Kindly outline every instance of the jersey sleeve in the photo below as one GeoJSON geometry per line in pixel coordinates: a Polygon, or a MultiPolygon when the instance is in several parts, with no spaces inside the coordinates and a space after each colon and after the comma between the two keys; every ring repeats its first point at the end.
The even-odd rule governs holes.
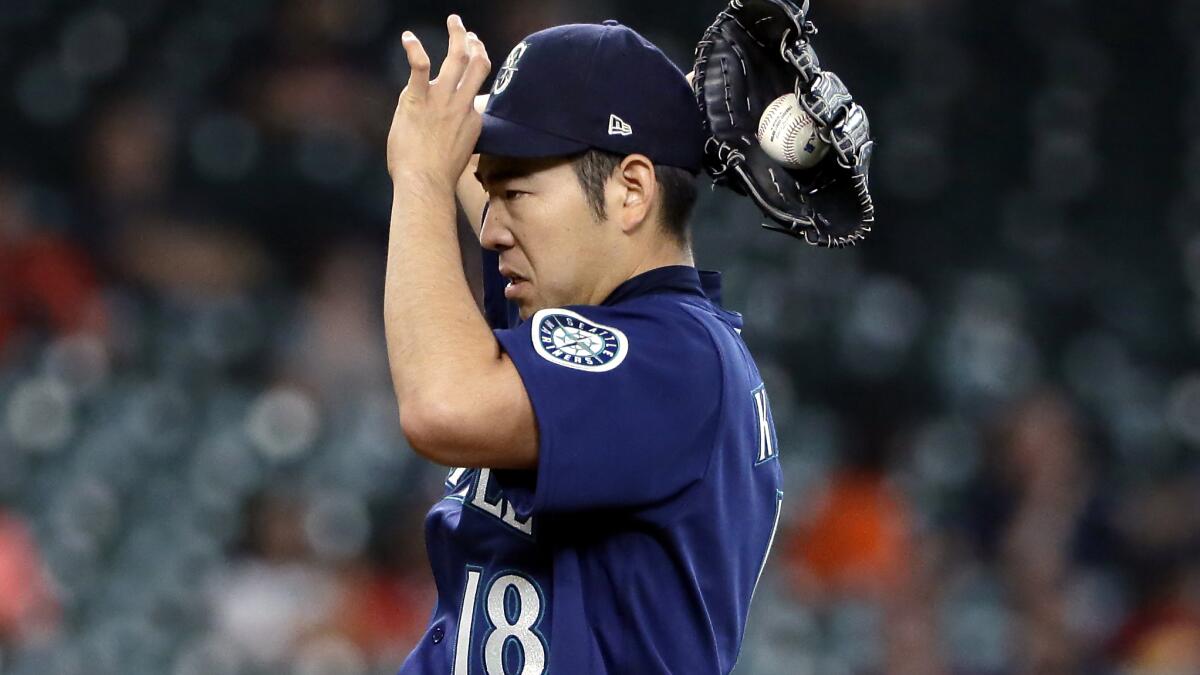
{"type": "Polygon", "coordinates": [[[714,344],[701,324],[684,315],[666,319],[660,314],[627,309],[592,306],[544,310],[512,329],[496,331],[496,336],[518,370],[532,403],[539,431],[539,455],[537,472],[497,472],[506,495],[522,517],[539,513],[644,506],[677,494],[704,476],[713,450],[715,427],[722,389],[720,361],[714,344]]]}

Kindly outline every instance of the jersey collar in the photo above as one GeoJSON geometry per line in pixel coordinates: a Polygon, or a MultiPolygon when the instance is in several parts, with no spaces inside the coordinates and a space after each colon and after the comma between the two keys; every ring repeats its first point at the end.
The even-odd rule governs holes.
{"type": "Polygon", "coordinates": [[[613,290],[601,306],[612,306],[640,296],[658,293],[679,293],[706,298],[719,307],[721,296],[721,273],[708,271],[700,272],[690,266],[665,266],[648,271],[626,281],[613,290]]]}

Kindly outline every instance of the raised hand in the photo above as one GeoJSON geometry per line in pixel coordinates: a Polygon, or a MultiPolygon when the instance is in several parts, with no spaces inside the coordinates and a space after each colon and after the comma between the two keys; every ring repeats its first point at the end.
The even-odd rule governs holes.
{"type": "Polygon", "coordinates": [[[482,125],[482,117],[473,103],[492,67],[485,46],[474,33],[468,32],[459,15],[450,15],[447,20],[449,47],[436,79],[430,81],[430,59],[418,38],[408,30],[403,34],[402,41],[411,70],[410,80],[401,94],[394,114],[387,145],[388,170],[394,181],[418,181],[452,190],[470,159],[482,125]]]}

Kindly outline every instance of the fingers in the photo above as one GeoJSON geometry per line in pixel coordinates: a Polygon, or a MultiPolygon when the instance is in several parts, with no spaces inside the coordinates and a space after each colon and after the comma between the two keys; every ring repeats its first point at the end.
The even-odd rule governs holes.
{"type": "MultiPolygon", "coordinates": [[[[491,70],[491,64],[484,43],[473,33],[467,33],[469,61],[455,98],[465,104],[475,105],[476,96],[491,70]]],[[[482,101],[486,105],[486,96],[482,101]]]]}
{"type": "Polygon", "coordinates": [[[453,97],[457,90],[470,61],[467,32],[461,18],[455,14],[451,14],[446,21],[449,34],[449,43],[446,57],[438,74],[437,82],[440,88],[445,88],[447,92],[447,98],[453,97]]]}
{"type": "Polygon", "coordinates": [[[405,31],[402,36],[402,42],[411,70],[410,77],[407,89],[413,97],[419,100],[423,100],[427,94],[429,88],[430,60],[419,40],[411,31],[405,31]]]}
{"type": "Polygon", "coordinates": [[[479,91],[491,70],[491,64],[485,47],[477,35],[466,30],[461,17],[453,14],[447,18],[449,41],[447,55],[435,81],[429,82],[430,60],[419,40],[411,31],[404,31],[402,41],[412,70],[408,89],[417,100],[423,100],[434,90],[438,99],[462,104],[468,107],[474,107],[474,97],[479,91]]]}

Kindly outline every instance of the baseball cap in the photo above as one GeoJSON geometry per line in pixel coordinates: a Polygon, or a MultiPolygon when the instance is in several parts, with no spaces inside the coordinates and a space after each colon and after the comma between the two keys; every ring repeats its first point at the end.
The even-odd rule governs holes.
{"type": "Polygon", "coordinates": [[[699,172],[702,166],[704,138],[702,115],[683,73],[657,47],[630,28],[610,19],[602,24],[573,24],[554,27],[529,35],[514,48],[497,71],[476,149],[476,153],[525,158],[566,156],[593,148],[623,154],[642,153],[658,164],[699,172]]]}

